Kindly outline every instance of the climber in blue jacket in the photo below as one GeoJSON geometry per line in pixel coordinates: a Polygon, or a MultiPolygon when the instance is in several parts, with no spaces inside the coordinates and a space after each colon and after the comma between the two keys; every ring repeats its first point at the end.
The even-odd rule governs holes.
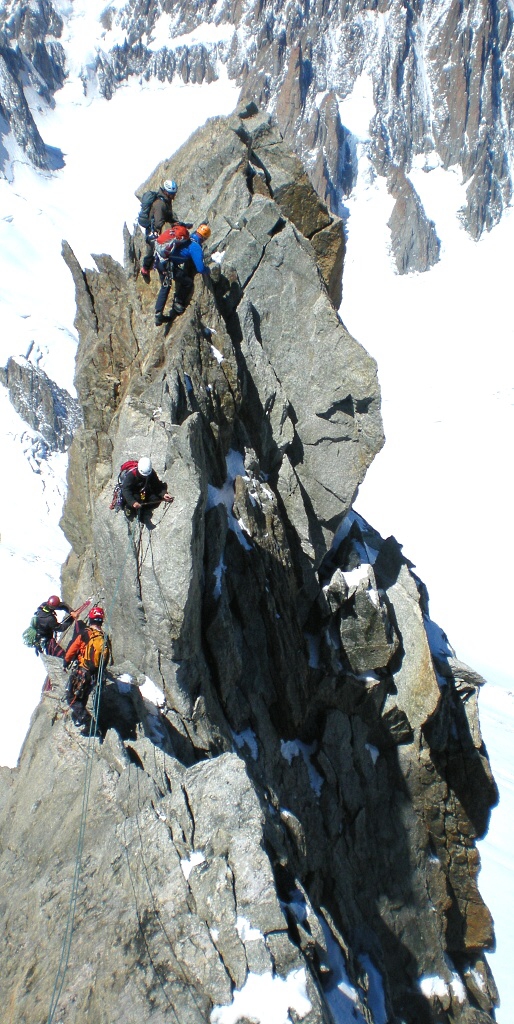
{"type": "Polygon", "coordinates": [[[158,271],[161,283],[155,306],[155,325],[160,326],[169,321],[172,317],[164,315],[164,310],[171,286],[172,281],[176,282],[171,313],[177,315],[183,313],[193,286],[193,279],[196,273],[201,273],[206,279],[211,274],[204,261],[202,245],[209,237],[212,232],[207,224],[201,224],[190,237],[177,240],[178,230],[182,225],[176,226],[173,230],[174,237],[170,241],[168,253],[156,254],[155,266],[158,271]]]}

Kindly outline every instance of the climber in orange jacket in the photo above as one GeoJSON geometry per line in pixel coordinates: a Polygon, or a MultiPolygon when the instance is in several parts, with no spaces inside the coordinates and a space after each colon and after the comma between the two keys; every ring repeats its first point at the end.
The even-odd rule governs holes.
{"type": "Polygon", "coordinates": [[[72,710],[72,717],[76,725],[84,725],[88,718],[86,707],[88,698],[97,680],[97,675],[101,661],[106,666],[112,659],[110,639],[103,634],[104,611],[100,606],[94,606],[89,613],[87,626],[81,619],[77,624],[77,635],[67,649],[64,660],[64,671],[75,661],[66,690],[66,699],[72,710]]]}

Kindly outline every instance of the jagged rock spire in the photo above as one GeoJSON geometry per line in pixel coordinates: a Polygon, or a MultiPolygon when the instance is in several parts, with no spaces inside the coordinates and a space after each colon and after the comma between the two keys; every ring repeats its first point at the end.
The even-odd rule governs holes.
{"type": "Polygon", "coordinates": [[[398,1021],[490,1024],[497,994],[483,953],[493,944],[492,920],[478,892],[476,838],[484,833],[496,792],[475,711],[480,679],[457,660],[444,635],[429,618],[426,591],[393,537],[385,541],[350,508],[356,489],[382,440],[376,364],[343,327],[331,298],[333,269],[342,256],[342,227],[319,199],[273,122],[252,108],[239,117],[209,121],[172,159],[163,161],[143,188],[169,176],[178,180],[177,212],[184,221],[208,220],[213,230],[206,251],[213,267],[211,287],[197,279],[187,312],[167,329],[153,327],[156,281],[146,285],[138,274],[144,238],[127,230],[125,266],[97,255],[97,271],[82,270],[67,245],[63,252],[76,282],[79,340],[76,385],[84,419],[70,450],[69,493],[62,524],[74,548],[63,573],[64,595],[72,604],[92,592],[105,608],[116,664],[105,680],[94,752],[63,713],[60,665],[48,658],[52,684],[36,710],[17,770],[0,773],[4,825],[0,855],[0,884],[16,895],[4,903],[5,964],[0,975],[0,996],[12,1019],[39,1024],[50,1002],[67,921],[83,797],[85,755],[92,756],[90,803],[68,972],[58,1006],[65,1024],[171,1020],[194,1024],[247,1018],[267,1021],[262,992],[284,999],[284,1018],[327,1024],[336,1008],[370,1024],[398,1021]],[[121,461],[148,454],[176,500],[133,524],[108,508],[121,461]],[[160,709],[146,701],[138,690],[148,676],[163,694],[160,709]]]}

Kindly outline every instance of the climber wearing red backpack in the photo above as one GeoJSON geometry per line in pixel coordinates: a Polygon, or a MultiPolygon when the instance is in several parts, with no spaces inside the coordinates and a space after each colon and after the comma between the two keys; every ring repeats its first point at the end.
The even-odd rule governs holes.
{"type": "Polygon", "coordinates": [[[78,634],[66,651],[64,662],[65,670],[75,661],[66,690],[66,699],[72,710],[72,718],[76,725],[84,725],[88,718],[86,706],[91,691],[96,684],[98,672],[101,665],[107,667],[112,658],[110,639],[103,634],[104,611],[100,606],[94,606],[89,613],[87,626],[81,619],[77,621],[78,634]]]}
{"type": "Polygon", "coordinates": [[[211,273],[205,264],[202,249],[202,245],[211,234],[208,224],[201,224],[191,236],[185,225],[177,224],[157,237],[155,248],[155,267],[158,271],[161,283],[155,306],[155,325],[160,326],[173,319],[163,313],[171,286],[172,281],[175,281],[175,290],[172,310],[172,314],[177,315],[183,313],[192,288],[194,273],[200,273],[207,279],[211,273]]]}
{"type": "Polygon", "coordinates": [[[167,179],[162,184],[159,191],[149,191],[144,193],[141,200],[141,208],[138,218],[138,223],[145,229],[146,251],[143,259],[140,273],[146,281],[150,281],[150,273],[154,259],[155,239],[162,231],[166,222],[172,225],[176,222],[172,206],[173,201],[177,193],[177,183],[172,179],[167,179]]]}
{"type": "Polygon", "coordinates": [[[149,457],[142,457],[138,462],[124,472],[121,483],[121,493],[126,514],[130,517],[146,508],[155,508],[162,500],[170,504],[175,499],[168,493],[166,483],[161,481],[153,468],[149,457]]]}

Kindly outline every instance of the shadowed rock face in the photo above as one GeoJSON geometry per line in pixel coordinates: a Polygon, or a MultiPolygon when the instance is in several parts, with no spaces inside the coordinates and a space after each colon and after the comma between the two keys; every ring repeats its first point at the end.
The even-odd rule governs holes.
{"type": "MultiPolygon", "coordinates": [[[[316,241],[340,230],[267,116],[211,120],[141,188],[173,175],[181,184],[175,212],[186,221],[209,220],[212,287],[197,279],[187,312],[165,329],[152,325],[157,280],[146,285],[138,275],[143,238],[127,232],[123,268],[106,255],[96,257],[98,271],[83,271],[67,246],[64,254],[76,283],[79,344],[76,385],[84,419],[70,449],[69,492],[62,524],[74,548],[63,573],[64,595],[73,605],[91,594],[106,607],[116,663],[105,678],[99,716],[100,739],[91,752],[90,795],[72,947],[57,1014],[64,1024],[220,1020],[219,1011],[258,974],[271,985],[289,979],[290,1019],[330,1024],[338,946],[348,979],[339,1009],[369,1023],[483,1024],[490,1021],[497,994],[483,954],[493,943],[492,921],[477,889],[476,837],[483,834],[496,793],[478,723],[477,695],[482,679],[457,660],[441,630],[429,620],[426,592],[393,537],[385,541],[350,508],[357,488],[382,439],[376,365],[344,328],[330,299],[331,269],[340,256],[316,241]],[[134,524],[108,509],[120,462],[148,453],[176,501],[134,524]],[[140,695],[146,675],[163,691],[160,710],[140,695]],[[434,975],[440,979],[432,996],[419,983],[434,975]],[[383,1002],[374,996],[377,970],[383,980],[383,1002]]],[[[39,1023],[48,1012],[66,926],[82,808],[86,742],[63,713],[60,663],[47,659],[52,682],[35,713],[17,770],[0,773],[0,885],[15,885],[17,900],[2,904],[6,954],[0,974],[0,994],[9,1022],[39,1023]]],[[[256,998],[252,1018],[265,1021],[256,998]]]]}

